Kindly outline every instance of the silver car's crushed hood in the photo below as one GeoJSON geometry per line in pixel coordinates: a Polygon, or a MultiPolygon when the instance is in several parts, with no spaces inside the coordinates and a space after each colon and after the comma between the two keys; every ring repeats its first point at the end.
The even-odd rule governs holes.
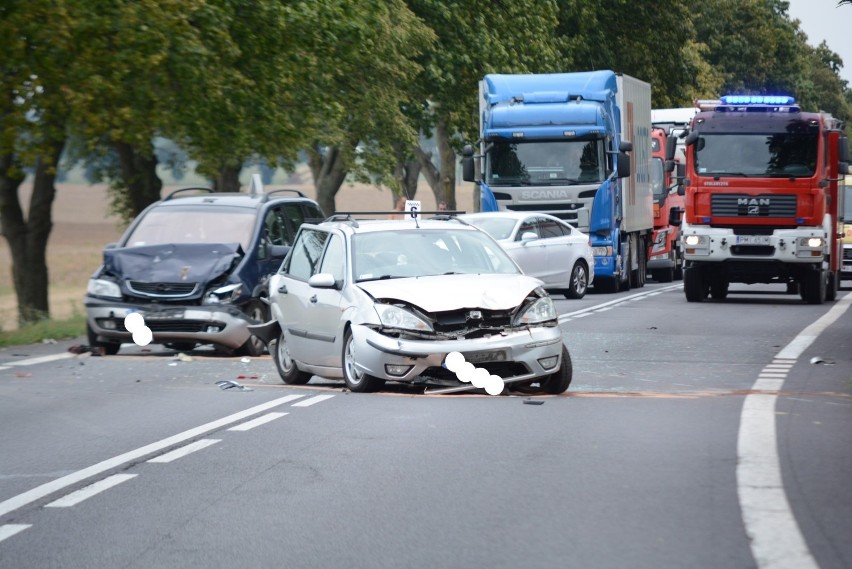
{"type": "Polygon", "coordinates": [[[458,275],[442,275],[369,281],[357,283],[361,288],[376,299],[398,300],[409,303],[428,312],[441,312],[460,309],[510,310],[520,305],[542,283],[538,279],[518,274],[462,274],[458,275]]]}

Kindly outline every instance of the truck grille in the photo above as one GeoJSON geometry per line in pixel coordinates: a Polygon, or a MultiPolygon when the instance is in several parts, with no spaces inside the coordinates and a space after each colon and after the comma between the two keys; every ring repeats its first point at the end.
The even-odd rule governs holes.
{"type": "Polygon", "coordinates": [[[784,195],[766,194],[755,196],[740,194],[716,194],[711,197],[711,212],[713,216],[724,217],[795,217],[796,213],[797,199],[795,195],[784,195]]]}
{"type": "Polygon", "coordinates": [[[127,281],[127,287],[133,293],[142,296],[160,298],[182,298],[191,296],[196,291],[197,283],[168,283],[162,282],[152,283],[140,281],[127,281]]]}

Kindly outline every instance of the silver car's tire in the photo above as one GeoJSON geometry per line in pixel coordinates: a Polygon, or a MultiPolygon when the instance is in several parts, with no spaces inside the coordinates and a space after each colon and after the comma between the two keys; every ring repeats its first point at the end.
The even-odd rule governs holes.
{"type": "Polygon", "coordinates": [[[565,294],[566,298],[573,299],[579,299],[586,295],[588,287],[588,270],[585,263],[578,261],[572,268],[568,291],[565,294]]]}
{"type": "Polygon", "coordinates": [[[304,385],[310,381],[312,374],[300,370],[291,356],[282,330],[271,351],[273,360],[280,377],[284,383],[291,385],[304,385]]]}
{"type": "Polygon", "coordinates": [[[572,361],[568,350],[563,344],[562,351],[562,359],[560,367],[557,371],[549,376],[544,380],[540,382],[541,391],[548,394],[560,394],[566,391],[569,387],[571,383],[573,375],[573,370],[572,361]]]}
{"type": "Polygon", "coordinates": [[[380,388],[384,385],[384,380],[369,375],[359,370],[355,364],[355,352],[353,336],[351,330],[347,328],[344,338],[342,360],[342,367],[344,380],[347,387],[353,392],[369,392],[374,391],[380,388]]]}

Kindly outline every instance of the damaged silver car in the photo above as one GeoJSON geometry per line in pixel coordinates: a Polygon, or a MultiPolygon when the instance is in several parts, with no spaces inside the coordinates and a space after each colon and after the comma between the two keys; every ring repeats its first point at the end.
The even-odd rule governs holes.
{"type": "Polygon", "coordinates": [[[521,387],[554,394],[566,391],[572,379],[572,367],[552,299],[542,287],[541,281],[525,275],[488,234],[452,217],[424,220],[358,220],[339,214],[321,224],[304,224],[280,269],[270,280],[271,320],[262,326],[251,325],[252,332],[269,344],[278,373],[286,384],[306,384],[315,375],[343,380],[349,389],[356,392],[375,391],[388,382],[423,384],[434,393],[476,389],[447,366],[447,354],[458,352],[471,364],[501,378],[506,388],[521,387]]]}

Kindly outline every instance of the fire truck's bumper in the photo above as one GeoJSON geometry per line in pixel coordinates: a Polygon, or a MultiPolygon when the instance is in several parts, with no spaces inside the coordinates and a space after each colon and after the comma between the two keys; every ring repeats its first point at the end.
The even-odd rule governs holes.
{"type": "Polygon", "coordinates": [[[814,264],[822,262],[829,250],[825,232],[822,228],[805,228],[774,230],[770,235],[734,233],[733,229],[704,226],[690,226],[683,229],[681,244],[685,260],[701,262],[722,262],[731,260],[756,261],[776,261],[784,263],[814,264]]]}

